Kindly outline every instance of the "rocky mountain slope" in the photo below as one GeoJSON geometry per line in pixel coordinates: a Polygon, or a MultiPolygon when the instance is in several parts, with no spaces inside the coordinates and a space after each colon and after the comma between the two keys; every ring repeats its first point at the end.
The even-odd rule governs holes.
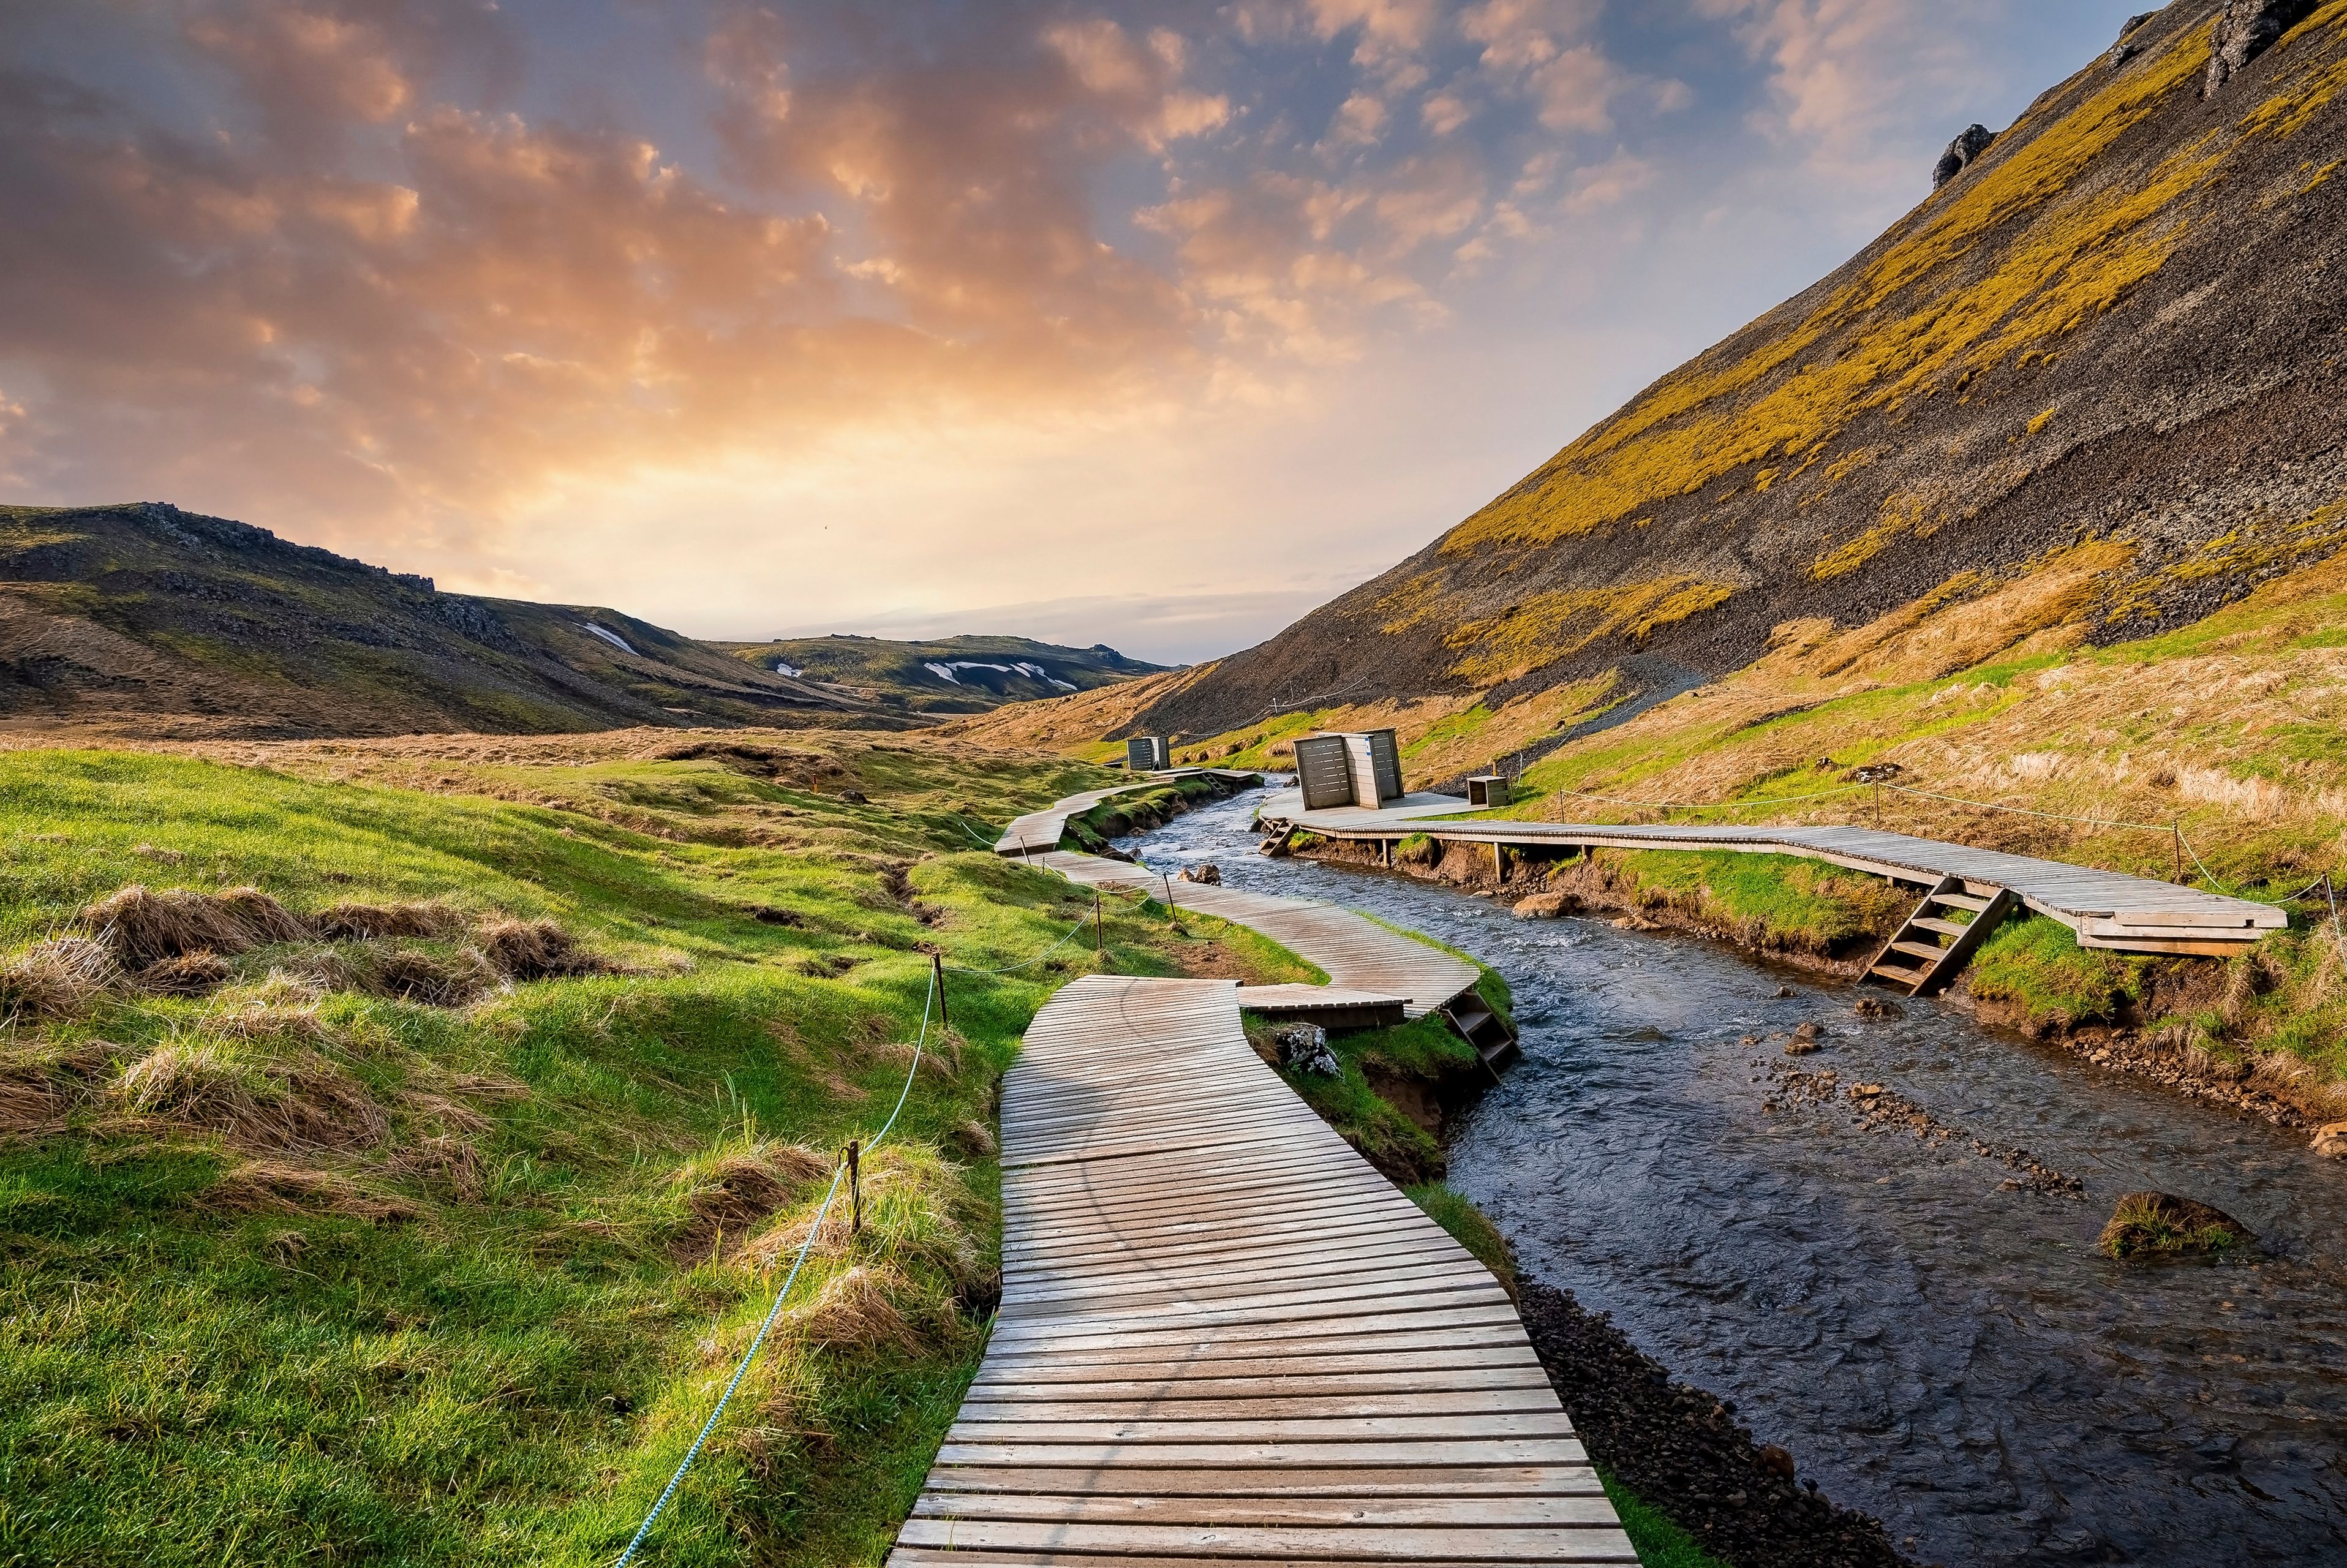
{"type": "Polygon", "coordinates": [[[924,714],[967,714],[987,712],[1005,702],[1050,699],[1055,695],[1087,691],[1163,671],[1166,668],[1130,658],[1103,644],[1080,649],[1009,636],[959,636],[930,641],[900,641],[849,634],[719,645],[734,656],[769,671],[851,687],[887,707],[924,714]]]}
{"type": "Polygon", "coordinates": [[[2189,622],[2347,544],[2347,223],[2346,0],[2178,0],[2133,23],[2110,51],[2044,95],[2002,134],[1958,138],[1930,196],[1849,264],[1656,384],[1419,553],[1256,647],[1181,683],[1127,727],[1216,736],[1302,710],[1394,702],[1522,716],[1541,698],[1541,722],[1492,725],[1509,746],[1563,738],[1570,689],[1603,701],[1616,718],[1761,659],[1794,628],[1849,628],[1901,613],[1952,628],[1951,670],[1994,652],[1963,632],[1965,606],[2001,595],[1993,627],[2005,646],[2063,625],[2080,641],[2107,645],[2189,622]],[[2042,583],[2027,615],[2010,612],[2017,587],[2042,583]]]}
{"type": "Polygon", "coordinates": [[[0,728],[81,729],[174,738],[390,734],[456,730],[528,733],[599,730],[628,725],[822,724],[900,728],[906,717],[855,692],[755,668],[715,648],[611,610],[443,594],[425,578],[395,574],[240,523],[143,503],[74,508],[0,507],[0,728]]]}

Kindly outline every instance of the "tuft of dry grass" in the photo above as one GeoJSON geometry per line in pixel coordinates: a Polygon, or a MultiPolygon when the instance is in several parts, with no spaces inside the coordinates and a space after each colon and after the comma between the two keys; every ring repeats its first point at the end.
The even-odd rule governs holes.
{"type": "Polygon", "coordinates": [[[235,955],[259,946],[309,939],[310,927],[268,895],[251,887],[237,887],[213,896],[186,889],[152,890],[135,883],[81,910],[77,923],[97,937],[123,965],[138,968],[200,951],[235,955]]]}
{"type": "Polygon", "coordinates": [[[317,911],[311,918],[318,936],[327,940],[362,940],[389,938],[436,938],[450,935],[462,927],[465,919],[459,912],[437,902],[376,904],[344,901],[317,911]]]}
{"type": "Polygon", "coordinates": [[[426,1185],[445,1188],[461,1201],[477,1201],[484,1190],[486,1166],[478,1149],[466,1137],[451,1132],[420,1139],[395,1152],[386,1163],[391,1171],[422,1180],[426,1185]]]}
{"type": "Polygon", "coordinates": [[[614,965],[579,946],[569,933],[553,921],[506,919],[485,923],[475,934],[486,958],[507,978],[517,981],[613,972],[614,965]]]}
{"type": "Polygon", "coordinates": [[[70,1018],[83,1013],[97,998],[120,981],[120,969],[111,951],[101,943],[85,937],[68,936],[41,940],[0,962],[0,1017],[42,1019],[70,1018]]]}
{"type": "Polygon", "coordinates": [[[873,1350],[886,1348],[914,1353],[923,1348],[922,1339],[892,1299],[909,1294],[909,1285],[897,1270],[887,1266],[858,1263],[835,1274],[809,1301],[788,1314],[794,1336],[810,1348],[873,1350]]]}
{"type": "Polygon", "coordinates": [[[353,956],[352,966],[356,981],[372,995],[446,1008],[460,1007],[500,987],[505,978],[478,949],[467,945],[445,951],[386,942],[365,944],[362,951],[353,956]]]}
{"type": "Polygon", "coordinates": [[[233,972],[228,961],[206,948],[160,960],[146,967],[136,976],[140,988],[154,994],[188,997],[208,995],[227,981],[233,972]]]}
{"type": "Polygon", "coordinates": [[[340,1173],[270,1160],[244,1161],[222,1174],[198,1200],[202,1205],[223,1212],[293,1214],[324,1212],[381,1223],[397,1223],[415,1218],[415,1206],[401,1199],[370,1192],[340,1173]]]}
{"type": "Polygon", "coordinates": [[[167,1040],[128,1066],[111,1088],[112,1096],[132,1114],[179,1127],[216,1133],[241,1146],[282,1151],[361,1147],[379,1141],[388,1124],[384,1112],[363,1087],[323,1059],[307,1050],[272,1058],[250,1049],[256,1025],[249,1013],[242,1019],[243,1034],[219,1030],[220,1020],[205,1020],[206,1033],[167,1040]]]}
{"type": "Polygon", "coordinates": [[[687,1223],[674,1252],[681,1259],[704,1256],[727,1235],[744,1238],[752,1226],[788,1204],[807,1185],[829,1174],[833,1162],[804,1145],[762,1142],[691,1162],[679,1174],[676,1184],[682,1190],[687,1223]]]}
{"type": "Polygon", "coordinates": [[[309,940],[313,934],[306,922],[285,908],[274,897],[247,885],[209,896],[212,907],[241,928],[251,947],[309,940]]]}

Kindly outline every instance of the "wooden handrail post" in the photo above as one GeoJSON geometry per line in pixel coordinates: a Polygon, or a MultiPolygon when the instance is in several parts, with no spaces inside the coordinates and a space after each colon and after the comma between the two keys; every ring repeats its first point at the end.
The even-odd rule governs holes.
{"type": "Polygon", "coordinates": [[[951,1028],[948,1007],[946,984],[941,955],[933,951],[932,956],[933,983],[936,994],[941,1028],[951,1028]]]}
{"type": "Polygon", "coordinates": [[[847,1145],[846,1154],[851,1187],[851,1199],[852,1212],[851,1235],[860,1234],[861,1224],[860,1179],[860,1145],[858,1141],[851,1140],[847,1145]]]}
{"type": "Polygon", "coordinates": [[[1104,940],[1102,894],[1096,886],[1093,890],[1094,899],[1095,938],[1096,962],[1104,964],[1104,940]]]}

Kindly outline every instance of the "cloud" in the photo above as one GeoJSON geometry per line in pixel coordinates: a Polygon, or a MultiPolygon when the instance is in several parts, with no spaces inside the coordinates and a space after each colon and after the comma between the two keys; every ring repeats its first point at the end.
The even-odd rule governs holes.
{"type": "MultiPolygon", "coordinates": [[[[967,530],[979,488],[1002,551],[1033,549],[1044,514],[1098,535],[1063,460],[1107,427],[1160,430],[1169,484],[1212,495],[1211,465],[1184,456],[1202,423],[1306,422],[1372,374],[1419,389],[1419,357],[1471,331],[1453,366],[1522,353],[1522,396],[1470,422],[1478,473],[1424,506],[1470,505],[1571,433],[1546,427],[1614,382],[1519,340],[1562,332],[1560,301],[1620,296],[1615,257],[1686,275],[1673,298],[1731,315],[1746,294],[1701,272],[1710,251],[1638,251],[1697,201],[1749,228],[1796,186],[1838,224],[1879,221],[1869,200],[1914,185],[1915,97],[1978,67],[1980,47],[1917,0],[1700,0],[1657,21],[1625,0],[990,0],[989,5],[734,0],[517,8],[480,0],[20,0],[0,5],[0,210],[38,218],[0,225],[0,478],[15,499],[164,497],[460,579],[625,598],[657,562],[689,606],[695,574],[736,575],[762,547],[774,583],[813,584],[816,555],[788,508],[743,529],[730,517],[815,473],[856,506],[823,513],[835,537],[910,538],[888,569],[977,594],[930,538],[967,530]],[[752,475],[702,506],[697,476],[752,475]],[[1735,184],[1767,183],[1766,211],[1735,184]]],[[[1389,477],[1326,518],[1299,484],[1296,528],[1344,538],[1362,500],[1406,489],[1389,477]]],[[[1394,414],[1390,435],[1328,463],[1399,462],[1423,415],[1394,414]]],[[[1683,352],[1718,323],[1677,310],[1638,340],[1683,352]]],[[[1383,517],[1398,541],[1454,518],[1383,517]]],[[[1084,551],[1061,540],[1039,556],[1076,575],[1084,551]]]]}

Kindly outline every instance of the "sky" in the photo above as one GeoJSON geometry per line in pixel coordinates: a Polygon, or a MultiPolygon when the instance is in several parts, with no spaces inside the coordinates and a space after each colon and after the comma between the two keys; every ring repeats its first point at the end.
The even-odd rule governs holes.
{"type": "Polygon", "coordinates": [[[1971,121],[1996,128],[2111,43],[2136,0],[0,0],[0,502],[165,500],[436,579],[443,589],[610,606],[698,636],[1016,633],[1187,662],[1246,646],[1421,547],[1673,366],[1830,270],[1925,195],[1938,149],[1971,121]]]}

